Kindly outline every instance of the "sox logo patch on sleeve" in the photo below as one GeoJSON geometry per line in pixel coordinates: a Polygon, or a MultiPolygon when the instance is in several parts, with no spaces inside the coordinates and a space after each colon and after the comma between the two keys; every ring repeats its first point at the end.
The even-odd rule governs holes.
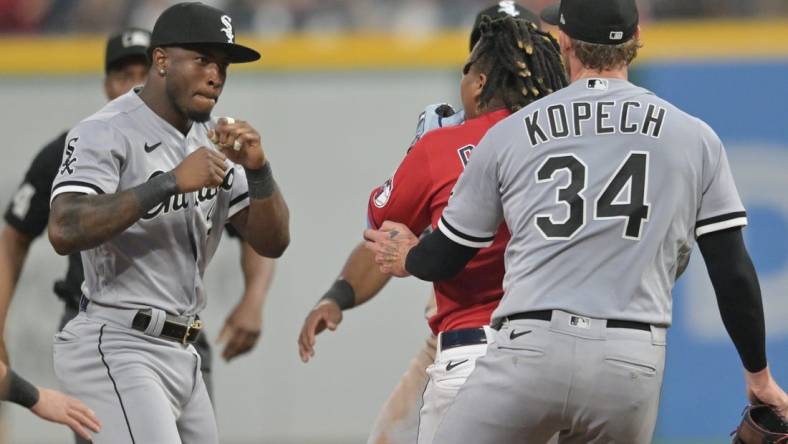
{"type": "Polygon", "coordinates": [[[78,159],[74,156],[75,147],[75,143],[78,141],[78,137],[73,137],[75,138],[70,139],[67,144],[63,162],[61,166],[60,173],[62,175],[67,174],[71,175],[75,172],[72,166],[78,159]]]}

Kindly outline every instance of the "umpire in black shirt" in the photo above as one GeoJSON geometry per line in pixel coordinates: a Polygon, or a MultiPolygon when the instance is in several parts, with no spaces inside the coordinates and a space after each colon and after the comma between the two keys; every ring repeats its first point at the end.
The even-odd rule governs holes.
{"type": "MultiPolygon", "coordinates": [[[[32,242],[46,230],[49,216],[49,205],[52,183],[61,165],[67,132],[64,131],[37,153],[25,176],[24,180],[9,203],[4,216],[6,224],[0,232],[0,334],[0,358],[5,364],[9,363],[4,337],[5,323],[12,296],[32,242]]],[[[128,29],[121,33],[113,36],[107,42],[105,58],[105,73],[104,88],[107,98],[111,100],[125,93],[135,86],[144,83],[148,68],[146,52],[150,39],[150,32],[139,29],[128,29]]],[[[58,331],[78,313],[82,282],[84,278],[80,252],[68,256],[68,267],[65,278],[54,282],[54,292],[65,304],[58,331]]],[[[77,436],[77,443],[87,443],[77,436]]]]}
{"type": "MultiPolygon", "coordinates": [[[[65,144],[66,130],[38,152],[25,175],[24,180],[9,203],[4,216],[7,224],[0,233],[0,267],[6,272],[0,275],[0,331],[4,331],[8,307],[31,243],[46,230],[49,213],[49,203],[52,183],[60,167],[65,144]]],[[[127,92],[133,87],[144,82],[148,68],[146,52],[150,39],[150,32],[139,29],[129,29],[110,38],[106,47],[104,88],[107,98],[111,100],[127,92]]],[[[75,253],[68,257],[68,268],[65,278],[57,281],[53,290],[66,305],[59,329],[78,313],[82,282],[84,278],[80,253],[75,253]]],[[[3,336],[0,340],[0,359],[7,363],[8,359],[3,336]]]]}

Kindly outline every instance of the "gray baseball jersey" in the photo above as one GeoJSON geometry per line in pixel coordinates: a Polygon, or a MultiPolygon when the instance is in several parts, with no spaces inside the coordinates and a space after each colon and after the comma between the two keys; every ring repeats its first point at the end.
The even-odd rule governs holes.
{"type": "Polygon", "coordinates": [[[505,295],[492,319],[520,312],[559,309],[590,317],[638,321],[667,327],[671,321],[671,288],[683,271],[696,237],[713,231],[745,225],[747,221],[721,141],[709,126],[651,93],[622,79],[582,79],[528,106],[493,127],[477,147],[457,185],[438,227],[455,242],[472,247],[487,247],[503,218],[513,234],[506,250],[505,295]]]}
{"type": "MultiPolygon", "coordinates": [[[[249,204],[244,169],[228,162],[229,167],[223,184],[215,189],[203,189],[198,192],[176,195],[154,207],[128,229],[99,246],[82,252],[85,271],[84,294],[91,300],[102,304],[131,309],[153,307],[172,314],[190,316],[199,313],[206,304],[202,278],[206,267],[217,248],[226,221],[249,204]]],[[[201,146],[213,147],[206,133],[215,122],[194,123],[186,137],[162,119],[143,103],[135,91],[130,91],[81,122],[68,133],[62,164],[53,185],[52,199],[63,193],[107,194],[125,190],[145,182],[150,178],[174,168],[187,156],[201,146]]]]}

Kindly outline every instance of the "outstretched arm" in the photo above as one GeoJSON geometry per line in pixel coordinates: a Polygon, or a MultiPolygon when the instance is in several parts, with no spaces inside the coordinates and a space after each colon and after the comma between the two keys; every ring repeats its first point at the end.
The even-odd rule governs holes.
{"type": "Polygon", "coordinates": [[[745,379],[750,400],[754,402],[761,402],[772,406],[788,419],[788,395],[776,384],[769,371],[766,356],[764,316],[760,288],[755,270],[743,240],[741,227],[704,234],[697,239],[706,264],[716,295],[719,308],[723,322],[741,358],[745,371],[745,379]]]}
{"type": "Polygon", "coordinates": [[[476,254],[480,249],[461,245],[451,240],[440,230],[436,230],[418,240],[405,225],[389,221],[385,221],[379,230],[367,229],[364,233],[367,249],[374,255],[375,261],[380,266],[380,272],[399,277],[404,277],[412,275],[426,281],[436,281],[448,279],[459,273],[476,254]]]}
{"type": "MultiPolygon", "coordinates": [[[[405,222],[419,233],[430,224],[428,202],[433,186],[428,166],[429,162],[425,147],[420,142],[423,136],[433,129],[461,124],[464,119],[464,112],[457,113],[447,104],[428,105],[420,115],[415,137],[407,154],[398,168],[394,177],[372,192],[368,205],[368,225],[377,228],[376,220],[395,219],[405,222]],[[392,188],[392,182],[399,184],[396,188],[392,188]]],[[[347,259],[339,276],[317,304],[306,317],[298,340],[300,357],[305,363],[314,355],[315,337],[327,328],[334,331],[342,320],[342,311],[363,304],[378,294],[391,277],[381,272],[375,261],[375,254],[364,247],[366,243],[362,242],[356,246],[347,259]]],[[[409,233],[410,229],[402,225],[409,233]]]]}
{"type": "Polygon", "coordinates": [[[14,372],[4,364],[0,363],[0,400],[6,400],[20,405],[29,409],[35,414],[45,420],[66,425],[84,439],[90,440],[90,434],[87,429],[96,433],[100,431],[100,424],[94,412],[81,402],[54,390],[36,387],[14,372]]]}
{"type": "Polygon", "coordinates": [[[275,263],[273,259],[259,256],[247,242],[241,241],[240,261],[244,279],[244,294],[239,302],[228,316],[216,343],[225,343],[226,345],[222,353],[222,358],[228,361],[249,351],[256,345],[262,332],[262,326],[263,310],[274,273],[275,263]]]}
{"type": "Polygon", "coordinates": [[[302,327],[298,340],[299,354],[303,362],[307,363],[314,354],[316,336],[327,328],[334,332],[342,320],[342,311],[362,304],[368,301],[378,294],[391,277],[380,272],[371,252],[364,248],[364,242],[356,246],[347,259],[337,279],[307,316],[302,327]]]}

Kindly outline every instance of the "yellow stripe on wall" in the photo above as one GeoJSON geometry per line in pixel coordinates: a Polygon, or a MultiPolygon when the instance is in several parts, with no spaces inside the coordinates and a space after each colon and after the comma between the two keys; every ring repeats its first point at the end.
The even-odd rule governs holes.
{"type": "Polygon", "coordinates": [[[785,58],[788,54],[788,20],[738,21],[695,22],[662,22],[649,26],[642,26],[642,38],[645,46],[641,52],[645,61],[658,60],[708,58],[743,59],[760,58],[785,58]]]}
{"type": "MultiPolygon", "coordinates": [[[[275,39],[266,39],[250,37],[240,38],[239,42],[259,50],[264,56],[259,62],[237,66],[232,69],[280,71],[389,69],[432,69],[455,68],[462,63],[468,53],[468,35],[466,31],[449,31],[420,36],[391,34],[293,35],[275,39]]],[[[788,20],[768,21],[661,22],[643,25],[642,39],[645,45],[639,56],[638,61],[685,60],[716,58],[732,59],[781,58],[788,57],[788,20]]],[[[48,36],[44,37],[0,37],[0,52],[3,56],[0,65],[0,74],[73,74],[101,72],[103,68],[104,36],[48,36]]]]}

